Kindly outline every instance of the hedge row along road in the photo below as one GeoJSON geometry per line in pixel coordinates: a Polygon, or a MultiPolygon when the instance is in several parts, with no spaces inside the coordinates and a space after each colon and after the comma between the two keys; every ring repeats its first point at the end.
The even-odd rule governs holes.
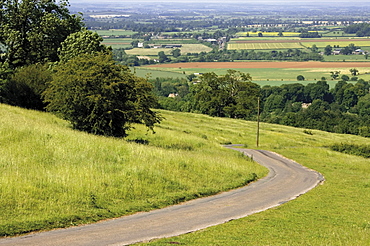
{"type": "Polygon", "coordinates": [[[91,246],[112,245],[127,245],[138,242],[146,241],[157,238],[170,237],[198,230],[250,215],[280,205],[297,197],[315,187],[324,180],[323,176],[319,173],[302,166],[273,152],[262,150],[255,150],[239,148],[235,145],[224,146],[239,151],[250,157],[270,170],[268,176],[244,187],[209,197],[194,200],[162,209],[132,215],[88,225],[31,234],[25,236],[0,239],[0,245],[75,245],[87,245],[91,246]]]}

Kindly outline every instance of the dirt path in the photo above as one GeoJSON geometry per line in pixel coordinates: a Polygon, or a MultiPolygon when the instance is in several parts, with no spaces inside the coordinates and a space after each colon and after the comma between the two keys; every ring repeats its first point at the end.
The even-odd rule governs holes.
{"type": "Polygon", "coordinates": [[[72,245],[100,246],[105,245],[125,245],[157,238],[170,237],[202,229],[211,226],[220,224],[235,219],[241,218],[282,204],[297,197],[313,188],[323,181],[322,175],[315,171],[306,168],[273,152],[259,150],[241,149],[234,146],[225,146],[241,152],[251,157],[259,163],[267,167],[270,171],[268,176],[244,187],[209,197],[198,199],[162,209],[136,214],[89,225],[55,230],[47,232],[37,233],[19,237],[0,239],[0,245],[33,245],[37,246],[72,245]]]}

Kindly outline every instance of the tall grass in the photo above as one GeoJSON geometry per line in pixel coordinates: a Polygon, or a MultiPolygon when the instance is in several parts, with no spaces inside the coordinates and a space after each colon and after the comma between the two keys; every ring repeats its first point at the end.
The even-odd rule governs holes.
{"type": "Polygon", "coordinates": [[[335,134],[312,130],[312,135],[305,134],[303,129],[265,124],[261,124],[261,131],[260,148],[274,151],[298,162],[323,174],[326,180],[323,184],[294,200],[272,209],[221,225],[177,237],[154,241],[149,245],[166,245],[170,242],[182,245],[370,245],[370,160],[365,158],[336,152],[326,147],[343,142],[364,145],[368,144],[368,138],[342,134],[335,134]]]}
{"type": "Polygon", "coordinates": [[[156,130],[156,135],[148,134],[145,128],[139,125],[131,133],[127,140],[95,136],[71,130],[66,122],[46,113],[31,111],[0,104],[0,236],[8,236],[38,230],[75,225],[161,207],[244,185],[254,172],[260,177],[266,174],[266,170],[238,153],[221,147],[222,143],[233,141],[229,136],[239,134],[237,127],[226,124],[215,123],[207,116],[162,112],[166,119],[156,130]]]}

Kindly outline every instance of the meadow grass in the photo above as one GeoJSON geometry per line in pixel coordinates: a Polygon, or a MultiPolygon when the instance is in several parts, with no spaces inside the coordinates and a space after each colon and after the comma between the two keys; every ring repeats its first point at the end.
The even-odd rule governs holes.
{"type": "MultiPolygon", "coordinates": [[[[344,154],[330,150],[327,146],[337,143],[345,143],[368,144],[368,139],[362,137],[311,130],[312,135],[305,134],[304,129],[266,124],[261,124],[260,148],[274,151],[296,161],[304,166],[318,171],[323,174],[326,180],[323,184],[294,200],[275,208],[240,219],[192,233],[166,239],[156,240],[144,245],[166,245],[170,243],[184,245],[370,245],[370,159],[344,154]]],[[[252,147],[251,138],[246,142],[252,147]]]]}
{"type": "Polygon", "coordinates": [[[242,186],[255,172],[259,178],[267,174],[266,169],[252,162],[237,152],[222,147],[221,145],[232,141],[241,142],[246,133],[240,133],[237,125],[230,125],[223,119],[215,123],[211,117],[200,115],[180,114],[163,111],[162,115],[166,118],[160,126],[155,128],[157,134],[150,134],[144,126],[137,125],[127,139],[108,138],[84,133],[72,130],[67,123],[47,113],[27,110],[0,104],[0,236],[8,236],[32,231],[71,226],[158,208],[195,198],[242,186]]]}

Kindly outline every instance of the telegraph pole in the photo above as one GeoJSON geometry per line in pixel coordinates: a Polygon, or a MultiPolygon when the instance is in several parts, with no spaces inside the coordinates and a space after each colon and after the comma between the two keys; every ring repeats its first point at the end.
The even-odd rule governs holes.
{"type": "Polygon", "coordinates": [[[256,142],[256,146],[259,147],[259,138],[260,122],[260,97],[258,97],[258,105],[257,112],[258,110],[257,115],[257,135],[256,142]]]}

